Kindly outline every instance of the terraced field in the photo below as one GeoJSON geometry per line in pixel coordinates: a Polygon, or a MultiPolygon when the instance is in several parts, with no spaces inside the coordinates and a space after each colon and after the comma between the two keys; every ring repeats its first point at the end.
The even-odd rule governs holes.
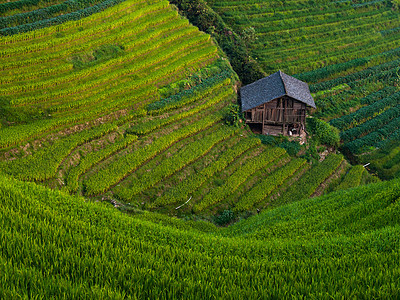
{"type": "MultiPolygon", "coordinates": [[[[312,165],[298,154],[293,154],[284,142],[279,147],[265,144],[244,126],[233,126],[226,121],[237,100],[238,78],[225,55],[209,36],[190,24],[166,0],[66,0],[20,0],[12,2],[0,1],[0,298],[136,299],[213,298],[399,298],[399,180],[364,185],[373,179],[362,165],[351,166],[342,154],[329,154],[320,162],[312,165]],[[223,229],[201,219],[232,226],[223,229]]],[[[284,1],[259,1],[208,1],[243,38],[251,51],[267,72],[280,69],[310,83],[318,108],[310,113],[329,122],[341,131],[341,151],[354,162],[366,163],[384,179],[400,175],[399,103],[399,12],[391,9],[389,1],[284,1]],[[252,39],[250,26],[255,28],[257,40],[252,39]]]]}
{"type": "Polygon", "coordinates": [[[375,171],[382,178],[393,178],[400,167],[394,160],[383,167],[382,153],[390,153],[393,157],[400,145],[398,104],[400,104],[398,95],[400,51],[399,44],[400,13],[391,1],[313,1],[313,5],[308,5],[308,1],[297,1],[293,0],[280,6],[279,2],[251,1],[210,1],[211,5],[224,19],[230,25],[248,41],[248,47],[267,73],[271,73],[279,69],[311,84],[310,88],[316,101],[317,109],[312,115],[327,120],[341,131],[342,150],[352,161],[364,164],[370,163],[369,168],[375,171]],[[249,36],[249,28],[254,29],[255,36],[249,36]]]}
{"type": "MultiPolygon", "coordinates": [[[[375,56],[386,58],[390,56],[390,61],[379,63],[366,69],[351,73],[332,79],[316,83],[311,88],[316,92],[319,108],[316,114],[331,121],[329,123],[339,129],[342,143],[342,149],[353,161],[357,161],[363,164],[372,164],[368,167],[376,171],[379,176],[384,179],[397,176],[394,170],[387,172],[379,160],[381,153],[386,153],[399,148],[400,142],[399,134],[400,126],[400,121],[398,112],[400,103],[398,84],[398,64],[399,60],[397,56],[399,49],[395,49],[375,56]]],[[[392,160],[391,166],[386,168],[398,167],[398,162],[392,160]]]]}
{"type": "MultiPolygon", "coordinates": [[[[0,130],[1,166],[4,172],[19,179],[38,182],[50,187],[98,199],[122,202],[127,209],[143,208],[186,217],[195,214],[209,217],[229,208],[239,213],[268,207],[285,192],[288,183],[303,175],[314,176],[314,171],[304,159],[291,158],[282,148],[267,147],[243,129],[225,125],[223,121],[230,103],[235,102],[237,78],[226,59],[222,57],[208,35],[200,32],[179,15],[166,1],[129,0],[119,3],[115,2],[88,16],[82,12],[79,19],[31,31],[58,16],[48,15],[31,23],[7,23],[0,41],[0,66],[2,126],[0,130]]],[[[309,197],[339,166],[333,162],[302,197],[309,197]]],[[[82,10],[99,7],[97,2],[89,3],[81,2],[82,10]]],[[[58,10],[60,18],[73,13],[69,11],[78,7],[73,7],[58,10]]],[[[27,11],[38,6],[28,4],[20,8],[27,11]]],[[[58,3],[50,2],[49,9],[58,3]]],[[[29,12],[11,14],[21,16],[29,12]]]]}
{"type": "Polygon", "coordinates": [[[400,22],[398,12],[391,9],[389,1],[332,1],[320,0],[311,2],[295,0],[287,1],[283,4],[278,1],[258,1],[207,1],[236,32],[246,37],[244,33],[247,28],[252,27],[255,32],[255,39],[248,40],[248,45],[252,50],[253,55],[269,74],[280,69],[290,74],[295,74],[316,69],[333,64],[367,56],[373,54],[398,47],[399,43],[397,35],[400,22]]]}

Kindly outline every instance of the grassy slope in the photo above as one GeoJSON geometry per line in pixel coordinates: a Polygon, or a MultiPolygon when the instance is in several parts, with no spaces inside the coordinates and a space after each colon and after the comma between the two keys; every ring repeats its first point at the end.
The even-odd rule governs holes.
{"type": "Polygon", "coordinates": [[[400,183],[396,181],[374,184],[311,199],[274,209],[246,220],[226,229],[217,229],[201,223],[195,223],[194,228],[184,221],[148,213],[131,217],[100,203],[87,202],[82,198],[1,176],[0,185],[1,205],[0,297],[5,298],[34,296],[62,298],[62,294],[70,299],[99,298],[190,298],[195,299],[215,297],[233,298],[300,297],[306,295],[311,298],[332,297],[397,298],[400,292],[398,261],[400,257],[399,230],[399,193],[400,183]]]}

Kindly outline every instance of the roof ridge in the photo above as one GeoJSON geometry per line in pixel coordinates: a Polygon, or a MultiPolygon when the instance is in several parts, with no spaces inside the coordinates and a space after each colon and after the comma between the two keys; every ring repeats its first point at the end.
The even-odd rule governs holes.
{"type": "Polygon", "coordinates": [[[278,71],[279,73],[279,75],[283,84],[284,89],[285,93],[286,96],[288,93],[284,78],[283,78],[282,74],[287,75],[285,74],[280,70],[278,71]]]}

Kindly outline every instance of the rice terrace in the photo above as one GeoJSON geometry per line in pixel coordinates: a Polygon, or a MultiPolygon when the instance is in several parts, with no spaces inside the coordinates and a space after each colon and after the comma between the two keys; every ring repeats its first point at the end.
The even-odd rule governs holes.
{"type": "Polygon", "coordinates": [[[0,299],[400,299],[400,0],[223,0],[0,0],[0,299]]]}

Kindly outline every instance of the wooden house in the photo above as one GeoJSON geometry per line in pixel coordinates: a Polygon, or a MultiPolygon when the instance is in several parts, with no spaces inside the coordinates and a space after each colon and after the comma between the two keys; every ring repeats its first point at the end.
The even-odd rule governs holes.
{"type": "Polygon", "coordinates": [[[301,135],[305,130],[306,108],[308,106],[315,108],[314,100],[310,93],[307,83],[301,81],[280,71],[241,88],[241,94],[242,112],[244,113],[246,122],[252,129],[266,135],[301,135]]]}

